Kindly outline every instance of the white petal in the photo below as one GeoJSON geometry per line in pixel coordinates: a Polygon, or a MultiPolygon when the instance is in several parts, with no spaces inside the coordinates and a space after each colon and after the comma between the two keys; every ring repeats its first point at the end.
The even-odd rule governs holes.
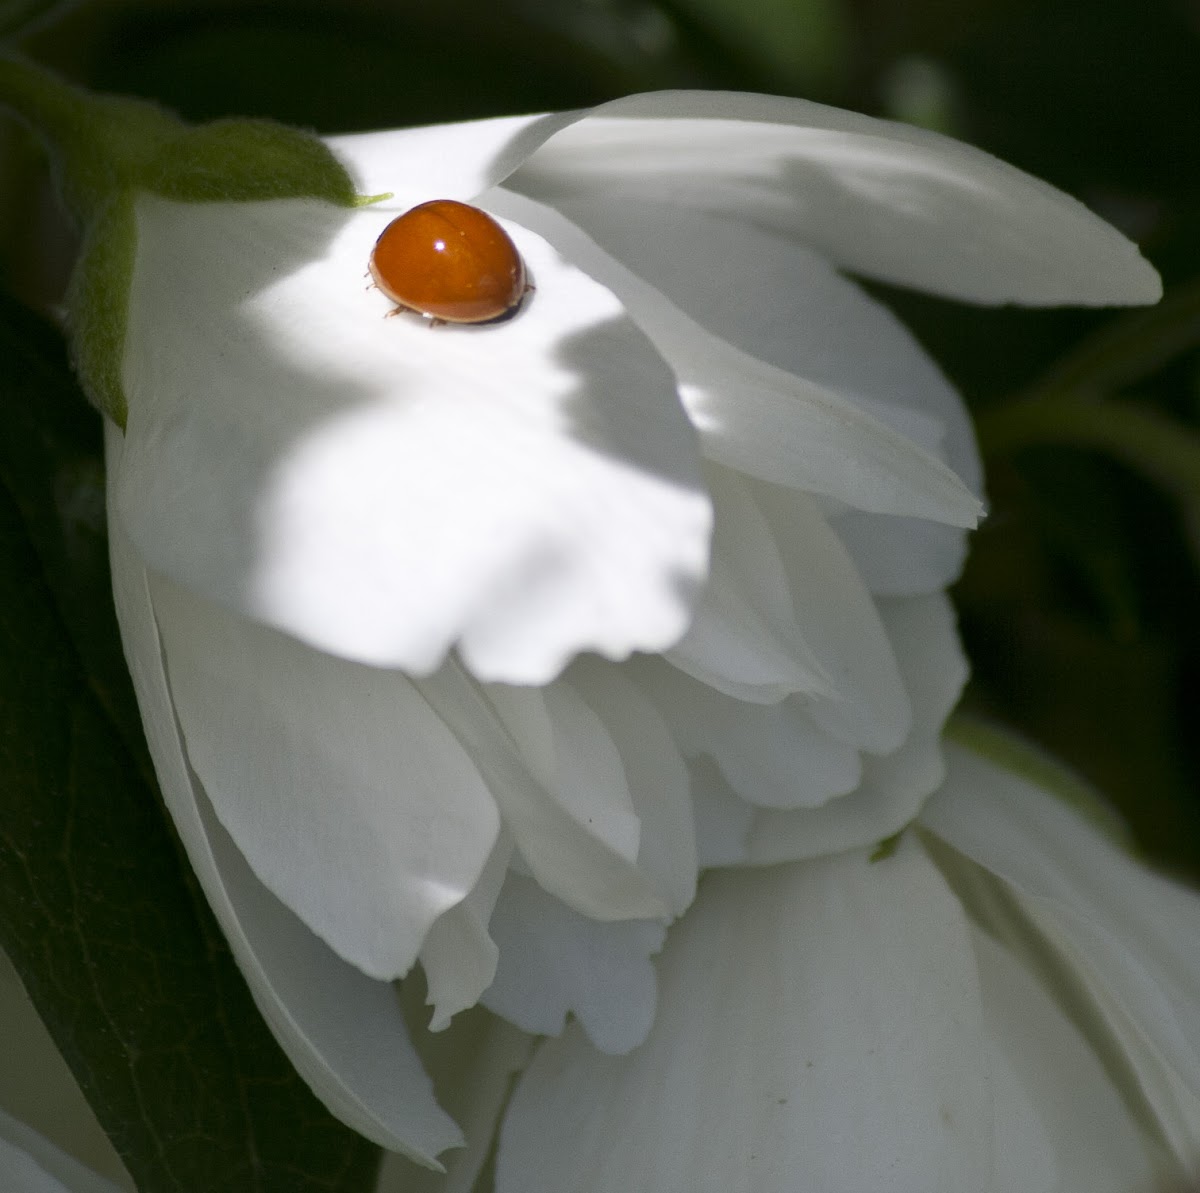
{"type": "MultiPolygon", "coordinates": [[[[498,1118],[510,1093],[514,1075],[528,1062],[532,1039],[504,1021],[478,1008],[458,1017],[448,1030],[437,1034],[415,1033],[421,1045],[421,1059],[433,1078],[438,1098],[462,1124],[467,1144],[444,1155],[445,1174],[418,1167],[400,1155],[391,1152],[384,1156],[375,1193],[474,1193],[477,1178],[493,1147],[498,1118]]],[[[407,1014],[419,1009],[406,981],[402,990],[407,1014]]]]}
{"type": "Polygon", "coordinates": [[[499,832],[499,814],[485,783],[458,740],[403,674],[336,659],[193,595],[167,581],[151,578],[150,591],[165,653],[168,680],[189,757],[219,817],[260,879],[337,953],[372,977],[388,980],[410,969],[433,922],[474,887],[499,832]]]}
{"type": "Polygon", "coordinates": [[[908,727],[909,709],[887,638],[882,630],[871,595],[813,499],[803,494],[751,482],[729,470],[712,464],[706,469],[716,513],[712,573],[692,627],[666,657],[688,674],[738,701],[776,702],[795,692],[811,697],[808,707],[820,725],[842,740],[880,753],[896,747],[908,727]]]}
{"type": "Polygon", "coordinates": [[[886,755],[865,760],[864,784],[909,791],[913,799],[929,795],[942,783],[945,773],[941,742],[945,721],[957,703],[969,674],[969,666],[958,637],[954,606],[943,593],[901,600],[876,600],[879,616],[894,650],[913,709],[912,726],[901,748],[886,755]]]}
{"type": "Polygon", "coordinates": [[[474,1005],[494,978],[500,952],[489,934],[488,923],[505,878],[514,846],[503,831],[477,883],[462,901],[442,914],[428,931],[419,958],[428,983],[428,1003],[435,1008],[428,1029],[435,1032],[445,1030],[454,1015],[474,1005]]]}
{"type": "Polygon", "coordinates": [[[543,891],[533,880],[509,873],[489,925],[501,952],[495,980],[481,999],[483,1005],[531,1034],[561,1034],[567,1013],[574,1014],[595,1046],[607,1053],[624,1053],[641,1043],[653,1022],[657,988],[652,956],[661,949],[666,931],[662,923],[650,921],[598,922],[579,915],[543,891]]]}
{"type": "Polygon", "coordinates": [[[515,193],[494,189],[485,196],[488,206],[536,230],[620,297],[630,315],[649,336],[676,373],[680,395],[710,459],[767,480],[828,495],[864,510],[920,516],[962,526],[973,526],[981,510],[980,502],[945,464],[841,394],[758,360],[701,327],[557,212],[515,193]]]}
{"type": "Polygon", "coordinates": [[[639,850],[640,826],[620,754],[603,723],[568,683],[559,680],[543,688],[518,688],[491,684],[486,690],[488,699],[519,747],[534,779],[556,798],[579,825],[627,861],[636,862],[639,850]]]}
{"type": "Polygon", "coordinates": [[[587,657],[574,662],[565,677],[603,722],[619,754],[640,825],[637,865],[664,897],[672,914],[678,915],[690,904],[695,893],[697,857],[687,767],[666,723],[648,698],[632,680],[627,667],[618,667],[587,657]]]}
{"type": "Polygon", "coordinates": [[[1125,1193],[1152,1188],[1154,1152],[1095,1053],[1041,985],[1001,945],[977,929],[972,933],[980,977],[996,1108],[995,1189],[1001,1193],[1125,1193]]]}
{"type": "Polygon", "coordinates": [[[944,776],[938,742],[943,723],[967,675],[949,604],[941,595],[898,601],[870,601],[821,520],[801,495],[785,494],[783,508],[772,508],[774,527],[792,543],[784,559],[798,561],[791,579],[800,597],[797,614],[826,674],[836,675],[847,696],[843,702],[795,697],[772,706],[739,699],[688,678],[657,660],[635,660],[626,666],[659,706],[686,757],[711,755],[738,796],[750,804],[779,811],[761,813],[750,844],[751,856],[757,861],[777,861],[860,845],[888,836],[910,820],[944,776]],[[859,749],[892,746],[891,753],[859,759],[859,749]]]}
{"type": "Polygon", "coordinates": [[[711,757],[703,755],[689,762],[689,776],[696,831],[698,861],[701,867],[740,865],[749,861],[749,838],[755,819],[755,809],[734,792],[711,757]]]}
{"type": "Polygon", "coordinates": [[[617,259],[635,264],[636,272],[700,324],[754,357],[861,403],[864,409],[887,422],[889,408],[900,418],[918,413],[933,420],[934,436],[918,434],[912,421],[888,423],[927,446],[944,445],[947,463],[974,490],[979,491],[981,468],[968,415],[962,401],[931,358],[896,317],[806,245],[747,221],[670,204],[601,200],[584,195],[556,206],[617,259]]]}
{"type": "Polygon", "coordinates": [[[657,201],[739,216],[804,240],[836,265],[879,278],[971,301],[1040,304],[1153,303],[1162,293],[1157,276],[1129,241],[1070,197],[974,148],[930,132],[800,100],[737,93],[665,92],[626,97],[603,106],[550,138],[506,183],[551,204],[583,196],[657,201]]]}
{"type": "Polygon", "coordinates": [[[550,115],[507,117],[451,124],[325,137],[326,143],[351,173],[359,193],[370,197],[391,192],[391,198],[377,204],[376,209],[401,210],[435,197],[467,201],[505,177],[539,144],[576,117],[570,113],[555,113],[550,115]]]}
{"type": "Polygon", "coordinates": [[[911,729],[912,710],[889,639],[870,595],[842,545],[809,497],[776,486],[756,485],[753,492],[770,525],[789,578],[796,622],[826,675],[833,678],[831,697],[816,696],[811,702],[811,712],[818,725],[840,739],[876,754],[895,750],[911,729]]]}
{"type": "Polygon", "coordinates": [[[750,859],[757,863],[771,863],[852,848],[891,836],[915,817],[927,797],[937,788],[945,773],[940,741],[943,724],[957,700],[967,676],[967,665],[956,635],[953,609],[946,597],[937,595],[898,601],[879,601],[879,612],[891,640],[913,708],[913,726],[899,749],[883,757],[864,756],[862,781],[853,792],[822,807],[784,812],[763,811],[758,815],[749,842],[750,859]]]}
{"type": "MultiPolygon", "coordinates": [[[[401,1151],[416,1161],[436,1168],[438,1153],[461,1142],[461,1131],[434,1101],[429,1081],[410,1043],[391,984],[371,980],[335,956],[257,880],[212,812],[202,790],[196,790],[196,821],[184,827],[179,814],[173,814],[184,840],[197,829],[204,833],[212,858],[210,883],[204,887],[261,1011],[300,1074],[337,1117],[379,1145],[401,1151]]],[[[198,839],[192,863],[204,846],[198,839]]],[[[207,876],[197,871],[203,885],[207,876]]]]}
{"type": "Polygon", "coordinates": [[[848,553],[868,590],[875,596],[908,597],[938,592],[953,583],[960,574],[966,557],[967,535],[956,528],[911,518],[897,518],[852,510],[829,517],[830,524],[848,553]]]}
{"type": "MultiPolygon", "coordinates": [[[[600,816],[594,825],[587,824],[588,804],[572,807],[561,790],[551,791],[531,774],[528,762],[531,742],[527,737],[520,747],[481,690],[461,669],[452,663],[421,683],[421,692],[454,729],[485,776],[521,858],[542,887],[585,916],[605,920],[660,918],[670,915],[666,903],[633,859],[638,845],[621,832],[620,817],[600,816]],[[614,828],[622,848],[617,848],[594,829],[614,828]]],[[[608,813],[621,810],[610,805],[608,813]]]]}
{"type": "MultiPolygon", "coordinates": [[[[975,493],[982,493],[981,467],[966,407],[933,361],[896,317],[805,245],[741,220],[661,204],[600,201],[586,197],[560,205],[566,214],[619,259],[636,263],[637,272],[697,321],[751,355],[840,394],[942,457],[975,493]],[[909,422],[889,421],[888,414],[919,414],[934,422],[933,436],[909,422]],[[713,279],[753,278],[752,284],[714,285],[713,279]]],[[[965,554],[965,536],[955,527],[849,510],[834,525],[872,592],[901,597],[939,590],[956,578],[965,554]]]]}
{"type": "Polygon", "coordinates": [[[862,775],[858,751],[819,729],[801,700],[789,700],[770,705],[751,703],[728,696],[657,660],[634,660],[628,670],[654,701],[669,725],[681,751],[690,759],[711,756],[727,781],[745,803],[764,808],[820,807],[831,799],[856,789],[862,775]]]}
{"type": "MultiPolygon", "coordinates": [[[[4,1057],[0,1064],[0,1149],[5,1141],[40,1159],[42,1146],[52,1148],[42,1165],[54,1173],[54,1158],[64,1153],[87,1169],[105,1190],[133,1190],[133,1184],[67,1064],[33,1004],[8,956],[0,949],[0,1039],[4,1057]]],[[[21,1188],[0,1182],[1,1189],[21,1188]]],[[[4,1159],[0,1157],[0,1174],[4,1174],[4,1159]]]]}
{"type": "Polygon", "coordinates": [[[759,871],[734,870],[707,878],[691,911],[675,926],[659,963],[661,987],[658,1016],[646,1044],[623,1059],[598,1055],[575,1028],[542,1046],[518,1086],[501,1134],[496,1193],[551,1189],[559,1193],[795,1193],[798,1185],[825,1193],[960,1193],[988,1188],[992,1131],[977,980],[966,924],[956,901],[919,849],[908,843],[888,860],[872,865],[862,853],[759,871]]]}
{"type": "Polygon", "coordinates": [[[416,317],[383,318],[391,304],[362,283],[366,260],[389,214],[371,208],[349,213],[306,201],[196,205],[145,198],[138,203],[139,236],[123,375],[130,406],[127,450],[116,478],[118,511],[146,562],[186,586],[343,657],[429,673],[456,642],[470,667],[485,679],[543,683],[583,648],[619,659],[635,649],[658,651],[681,636],[706,565],[710,510],[699,480],[695,442],[666,364],[625,315],[618,298],[563,260],[535,234],[509,226],[538,286],[516,317],[499,326],[430,328],[416,317]],[[189,278],[186,301],[179,294],[179,277],[189,278]]]}
{"type": "Polygon", "coordinates": [[[715,521],[710,572],[691,625],[667,657],[689,675],[735,698],[762,702],[777,701],[794,692],[836,697],[837,686],[806,641],[797,617],[789,577],[771,527],[742,474],[711,463],[704,469],[714,506],[715,521]]]}
{"type": "Polygon", "coordinates": [[[1001,880],[1042,939],[1041,957],[1052,957],[1057,968],[1050,976],[1057,996],[1088,1022],[1095,1046],[1140,1092],[1156,1133],[1193,1175],[1200,1176],[1200,895],[1147,871],[1064,803],[1030,781],[990,762],[961,745],[947,745],[948,776],[944,787],[922,812],[922,822],[960,853],[1001,880]]]}
{"type": "MultiPolygon", "coordinates": [[[[430,1085],[412,1048],[391,985],[372,980],[337,958],[259,883],[218,822],[187,761],[168,687],[145,571],[118,522],[110,513],[109,529],[116,603],[125,648],[163,795],[200,882],[262,1014],[291,1061],[332,1113],[371,1140],[433,1166],[437,1153],[462,1141],[456,1126],[435,1104],[430,1085]]],[[[109,427],[109,462],[121,451],[120,433],[109,427]]]]}
{"type": "Polygon", "coordinates": [[[0,1109],[0,1187],[7,1193],[122,1193],[122,1188],[133,1188],[115,1184],[85,1167],[26,1125],[0,1109]]]}

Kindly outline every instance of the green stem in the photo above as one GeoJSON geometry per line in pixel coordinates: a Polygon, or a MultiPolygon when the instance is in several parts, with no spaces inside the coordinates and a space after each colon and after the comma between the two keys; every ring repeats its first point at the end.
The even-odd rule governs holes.
{"type": "Polygon", "coordinates": [[[1091,402],[1070,393],[1020,399],[983,412],[976,427],[985,453],[1007,453],[1024,447],[1055,443],[1101,451],[1133,467],[1184,500],[1195,501],[1200,494],[1200,438],[1151,409],[1124,402],[1091,402]]]}
{"type": "Polygon", "coordinates": [[[1027,396],[1071,393],[1100,395],[1107,394],[1141,380],[1171,360],[1200,343],[1200,278],[1170,289],[1157,306],[1127,313],[1113,320],[1077,345],[1026,392],[1027,396]]]}
{"type": "Polygon", "coordinates": [[[151,154],[183,131],[184,125],[151,103],[133,99],[97,96],[71,84],[51,72],[19,56],[0,54],[0,104],[11,108],[45,143],[57,170],[60,192],[73,216],[83,225],[118,188],[121,179],[129,177],[151,154]]]}
{"type": "Polygon", "coordinates": [[[53,137],[56,133],[60,134],[81,118],[84,102],[77,89],[51,75],[22,58],[8,53],[0,55],[0,102],[12,108],[35,128],[53,137]]]}

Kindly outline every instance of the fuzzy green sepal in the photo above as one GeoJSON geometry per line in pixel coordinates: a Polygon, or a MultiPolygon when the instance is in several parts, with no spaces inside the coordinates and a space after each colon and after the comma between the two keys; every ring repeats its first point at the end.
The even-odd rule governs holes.
{"type": "Polygon", "coordinates": [[[347,207],[356,205],[357,195],[344,167],[315,135],[264,119],[230,119],[189,128],[160,148],[138,179],[139,188],[179,202],[241,202],[296,198],[312,198],[347,207]]]}
{"type": "Polygon", "coordinates": [[[160,149],[185,131],[188,126],[171,114],[147,101],[94,95],[15,55],[4,55],[0,57],[0,103],[15,111],[44,143],[49,154],[58,193],[75,221],[84,229],[110,201],[115,192],[135,184],[139,174],[160,149]]]}
{"type": "Polygon", "coordinates": [[[67,305],[70,316],[72,362],[89,400],[124,430],[128,414],[121,376],[127,320],[127,306],[132,280],[136,242],[136,222],[133,191],[118,192],[107,209],[85,228],[78,257],[68,289],[67,305]]]}
{"type": "Polygon", "coordinates": [[[82,247],[67,297],[75,365],[88,399],[123,428],[128,406],[120,383],[128,304],[136,251],[136,196],[144,191],[178,202],[238,202],[306,198],[351,208],[362,203],[344,167],[316,135],[267,120],[223,120],[193,127],[148,101],[92,95],[18,57],[0,55],[0,101],[23,117],[48,146],[60,195],[82,230],[82,247]]]}

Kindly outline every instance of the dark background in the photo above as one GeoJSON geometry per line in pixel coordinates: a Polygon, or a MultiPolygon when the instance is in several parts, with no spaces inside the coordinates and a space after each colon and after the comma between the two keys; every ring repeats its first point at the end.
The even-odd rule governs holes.
{"type": "MultiPolygon", "coordinates": [[[[1148,852],[1173,870],[1200,876],[1200,438],[1200,368],[1200,7],[1192,0],[441,0],[340,0],[327,3],[84,3],[51,14],[23,41],[26,52],[93,87],[155,98],[193,119],[232,115],[266,115],[329,133],[591,104],[622,93],[665,87],[741,88],[797,95],[935,127],[988,149],[1079,197],[1134,238],[1162,273],[1173,299],[1159,315],[974,309],[879,287],[957,382],[980,422],[993,510],[955,594],[975,674],[966,702],[1053,749],[1118,804],[1148,852]]],[[[72,234],[52,208],[38,151],[12,123],[0,121],[0,281],[30,307],[52,315],[72,259],[72,234]]]]}

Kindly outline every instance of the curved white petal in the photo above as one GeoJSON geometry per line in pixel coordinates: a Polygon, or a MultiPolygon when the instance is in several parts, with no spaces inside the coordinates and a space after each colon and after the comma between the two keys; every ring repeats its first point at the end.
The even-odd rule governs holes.
{"type": "MultiPolygon", "coordinates": [[[[860,586],[851,574],[842,586],[835,563],[821,551],[819,536],[785,555],[803,562],[795,569],[797,585],[827,582],[842,595],[840,602],[830,596],[811,623],[835,627],[821,642],[820,657],[834,674],[840,661],[845,673],[857,664],[863,700],[881,701],[891,665],[898,699],[894,722],[901,741],[883,739],[892,752],[859,754],[871,741],[860,730],[858,742],[828,731],[843,728],[826,703],[795,697],[772,705],[731,697],[656,660],[634,660],[626,667],[660,708],[684,754],[690,759],[711,755],[736,797],[759,809],[744,856],[737,842],[742,820],[728,815],[729,791],[706,783],[704,790],[716,796],[703,806],[717,817],[708,828],[724,825],[736,834],[731,840],[718,831],[717,856],[723,861],[776,862],[854,847],[885,838],[910,821],[944,776],[939,743],[942,726],[966,679],[966,664],[957,640],[952,609],[942,594],[903,600],[862,601],[862,618],[857,626],[849,620],[860,586]],[[897,719],[911,707],[911,720],[897,719]],[[873,637],[875,658],[867,651],[873,637]]],[[[776,524],[794,537],[803,527],[803,509],[789,519],[776,510],[776,524]]],[[[839,677],[853,693],[853,673],[839,677]]]]}
{"type": "Polygon", "coordinates": [[[710,464],[707,473],[716,511],[712,574],[691,629],[666,657],[683,671],[736,701],[771,703],[797,692],[807,697],[806,709],[822,728],[846,743],[877,752],[895,749],[908,729],[910,710],[890,647],[870,594],[851,559],[814,500],[803,493],[755,483],[727,469],[710,464]]]}
{"type": "Polygon", "coordinates": [[[185,825],[172,809],[186,847],[190,836],[197,842],[189,856],[203,885],[206,877],[195,860],[206,843],[211,852],[210,881],[205,890],[262,1014],[300,1074],[336,1117],[381,1146],[400,1150],[416,1161],[436,1169],[439,1153],[462,1142],[461,1131],[433,1099],[430,1083],[410,1042],[391,984],[372,980],[338,958],[257,880],[230,838],[224,832],[197,783],[195,822],[185,825]]]}
{"type": "MultiPolygon", "coordinates": [[[[601,789],[604,812],[589,826],[587,800],[572,805],[571,798],[586,790],[588,775],[568,776],[571,781],[584,781],[573,790],[548,787],[531,774],[530,759],[536,757],[534,731],[548,733],[547,722],[537,716],[520,727],[524,739],[519,745],[477,683],[452,663],[420,683],[421,693],[454,729],[487,780],[519,855],[542,887],[585,916],[602,920],[665,918],[670,914],[665,900],[636,862],[637,841],[629,830],[637,828],[621,805],[622,791],[614,785],[601,789]]],[[[572,749],[586,751],[598,743],[583,741],[569,743],[572,749]]],[[[626,786],[622,799],[632,801],[626,786]]],[[[537,704],[525,702],[525,712],[537,704]]],[[[509,711],[521,705],[514,699],[509,711]]]]}
{"type": "Polygon", "coordinates": [[[811,701],[811,714],[819,726],[840,739],[873,753],[887,753],[902,744],[912,725],[912,706],[898,669],[894,649],[874,603],[846,551],[812,499],[803,493],[761,484],[753,486],[754,498],[768,520],[788,577],[796,621],[823,670],[832,680],[830,695],[816,694],[811,701]]]}
{"type": "Polygon", "coordinates": [[[879,612],[893,646],[903,679],[912,701],[913,723],[902,745],[887,756],[864,756],[861,782],[853,792],[818,808],[759,812],[748,842],[749,860],[761,864],[815,856],[886,839],[910,822],[945,776],[941,739],[943,725],[959,696],[969,670],[956,634],[953,609],[947,598],[940,594],[899,601],[878,601],[879,612]]]}
{"type": "Polygon", "coordinates": [[[549,136],[579,117],[571,112],[510,117],[327,137],[324,141],[348,169],[361,196],[390,195],[373,206],[378,210],[399,211],[433,198],[469,200],[503,179],[549,136]]]}
{"type": "Polygon", "coordinates": [[[631,96],[603,105],[546,140],[505,184],[551,204],[582,196],[656,201],[744,218],[805,241],[833,263],[867,275],[970,301],[1098,304],[1155,302],[1162,292],[1157,275],[1123,236],[1068,196],[977,149],[928,131],[799,100],[748,94],[680,91],[631,96]]]}
{"type": "Polygon", "coordinates": [[[1200,895],[1148,871],[1065,804],[1030,781],[987,760],[963,746],[950,743],[945,750],[949,767],[945,785],[923,810],[921,822],[973,863],[999,878],[1042,937],[1056,963],[1055,994],[1087,1022],[1108,1062],[1129,1073],[1157,1133],[1192,1176],[1200,1176],[1200,895]]]}
{"type": "Polygon", "coordinates": [[[428,986],[428,1002],[434,1009],[429,1025],[429,1031],[439,1032],[448,1027],[453,1016],[477,1003],[481,994],[494,980],[500,951],[489,933],[488,925],[514,850],[507,834],[502,832],[477,883],[462,901],[441,914],[426,935],[419,958],[428,986]]]}
{"type": "Polygon", "coordinates": [[[1151,1189],[1158,1157],[1096,1055],[1047,992],[1019,962],[991,937],[976,928],[972,934],[980,978],[996,1115],[996,1193],[1129,1193],[1151,1189]]]}
{"type": "Polygon", "coordinates": [[[820,670],[814,659],[809,666],[808,653],[798,633],[785,637],[777,636],[761,616],[762,610],[748,603],[743,585],[747,577],[731,571],[725,558],[716,560],[696,617],[682,641],[664,654],[678,669],[703,684],[736,699],[758,703],[774,703],[793,693],[808,691],[822,682],[820,670]]]}
{"type": "Polygon", "coordinates": [[[666,656],[684,672],[728,695],[758,702],[776,701],[796,692],[836,697],[837,681],[825,671],[799,626],[789,578],[770,524],[741,474],[709,462],[705,470],[715,514],[710,572],[689,629],[666,656]]]}
{"type": "Polygon", "coordinates": [[[239,204],[176,204],[146,196],[138,202],[138,243],[122,381],[130,404],[126,451],[114,478],[118,513],[146,562],[189,588],[343,657],[427,674],[456,642],[469,666],[484,679],[545,683],[580,649],[620,658],[637,649],[660,650],[681,636],[707,562],[710,509],[699,479],[695,442],[667,367],[609,292],[563,259],[534,233],[509,227],[538,287],[515,317],[499,325],[431,328],[417,317],[385,318],[391,304],[362,281],[366,260],[389,214],[369,208],[349,213],[309,201],[239,204]],[[190,279],[186,302],[177,294],[180,276],[190,279]]]}
{"type": "Polygon", "coordinates": [[[753,807],[787,809],[817,807],[856,788],[862,776],[858,750],[824,732],[814,721],[803,701],[798,699],[763,705],[736,699],[695,680],[660,660],[637,660],[628,665],[630,673],[653,700],[671,729],[680,750],[690,759],[710,756],[739,797],[753,807]]]}
{"type": "Polygon", "coordinates": [[[849,510],[829,516],[830,525],[848,553],[868,590],[877,597],[909,597],[938,592],[953,583],[960,574],[966,557],[967,535],[956,528],[912,518],[900,518],[849,510]]]}
{"type": "Polygon", "coordinates": [[[487,697],[518,746],[533,778],[562,804],[581,829],[595,837],[628,862],[635,863],[639,852],[640,826],[620,754],[606,727],[571,685],[560,679],[544,688],[520,688],[490,684],[486,690],[487,697]]]}
{"type": "Polygon", "coordinates": [[[555,205],[617,259],[634,264],[635,271],[698,323],[752,356],[847,397],[886,422],[890,410],[899,421],[888,424],[931,448],[944,447],[946,461],[975,492],[981,487],[981,468],[966,407],[929,355],[893,313],[801,241],[774,233],[740,216],[716,215],[674,203],[630,202],[581,195],[555,205]],[[912,415],[933,419],[934,434],[918,433],[912,415]]]}
{"type": "MultiPolygon", "coordinates": [[[[145,570],[117,519],[110,514],[109,530],[116,604],[126,653],[163,795],[199,880],[262,1013],[292,1063],[334,1115],[371,1140],[434,1166],[438,1152],[462,1142],[458,1129],[434,1102],[430,1085],[413,1050],[391,986],[371,979],[336,957],[260,884],[217,820],[187,760],[167,680],[145,570]]],[[[108,427],[109,463],[121,452],[120,433],[108,427]]]]}
{"type": "Polygon", "coordinates": [[[675,371],[681,397],[708,458],[760,478],[834,497],[860,509],[918,516],[961,526],[974,526],[982,505],[952,470],[925,449],[839,393],[754,358],[706,330],[552,208],[498,187],[483,197],[489,207],[537,231],[616,294],[675,371]]]}
{"type": "Polygon", "coordinates": [[[481,1004],[531,1034],[559,1035],[569,1012],[575,1016],[594,1045],[603,1052],[624,1054],[642,1042],[653,1023],[657,988],[652,956],[661,949],[666,929],[660,921],[629,921],[605,924],[583,917],[546,893],[532,880],[510,872],[489,924],[501,954],[494,982],[482,995],[481,1004]]]}
{"type": "Polygon", "coordinates": [[[707,877],[692,909],[672,930],[660,962],[659,1012],[647,1042],[625,1058],[601,1056],[575,1027],[541,1047],[519,1083],[502,1130],[496,1193],[551,1189],[559,1193],[794,1193],[798,1185],[825,1193],[959,1193],[990,1188],[992,1130],[978,984],[967,926],[957,902],[919,849],[908,842],[889,860],[872,865],[862,853],[758,871],[731,871],[707,877]]]}
{"type": "MultiPolygon", "coordinates": [[[[466,1144],[443,1155],[445,1173],[418,1167],[402,1156],[391,1152],[384,1156],[375,1193],[475,1193],[477,1178],[494,1144],[498,1119],[508,1097],[516,1073],[528,1062],[533,1040],[506,1022],[478,1008],[456,1018],[448,1030],[435,1035],[419,1033],[422,1060],[432,1077],[438,1098],[463,1126],[466,1144]]],[[[401,994],[409,1016],[418,1010],[406,984],[401,994]]]]}
{"type": "Polygon", "coordinates": [[[876,607],[897,659],[903,682],[912,702],[913,716],[910,730],[902,746],[891,753],[865,760],[865,785],[912,791],[914,798],[931,794],[941,783],[946,773],[942,752],[942,733],[947,719],[957,703],[969,675],[969,665],[958,636],[954,605],[944,593],[938,593],[914,598],[876,600],[876,607]]]}
{"type": "MultiPolygon", "coordinates": [[[[965,405],[930,357],[894,315],[807,246],[746,221],[658,203],[605,201],[586,196],[559,203],[560,209],[618,259],[636,263],[636,271],[699,323],[753,356],[842,395],[943,457],[974,492],[982,493],[981,465],[965,405]],[[889,410],[900,416],[918,414],[933,420],[937,432],[930,439],[911,424],[888,422],[889,410]],[[722,286],[723,278],[745,280],[722,286]]],[[[900,597],[939,590],[956,578],[965,555],[965,537],[959,529],[914,519],[875,515],[848,509],[834,524],[872,592],[900,597]]]]}
{"type": "Polygon", "coordinates": [[[672,734],[656,707],[632,680],[627,667],[617,667],[586,656],[574,662],[564,677],[603,722],[620,757],[640,827],[637,865],[664,898],[672,915],[681,914],[694,898],[697,872],[697,854],[687,769],[672,734]]]}
{"type": "Polygon", "coordinates": [[[695,825],[698,861],[702,868],[746,864],[749,860],[749,840],[756,816],[756,808],[737,795],[723,775],[714,759],[707,755],[700,755],[689,761],[688,767],[695,825]]]}
{"type": "Polygon", "coordinates": [[[190,760],[219,817],[262,882],[341,956],[374,978],[389,980],[409,971],[434,920],[469,894],[499,834],[499,814],[487,786],[456,737],[403,674],[337,659],[195,596],[167,581],[150,577],[150,592],[164,649],[170,690],[190,760]]]}
{"type": "Polygon", "coordinates": [[[24,1123],[0,1109],[0,1187],[7,1193],[121,1193],[132,1186],[117,1185],[82,1165],[24,1123]]]}

